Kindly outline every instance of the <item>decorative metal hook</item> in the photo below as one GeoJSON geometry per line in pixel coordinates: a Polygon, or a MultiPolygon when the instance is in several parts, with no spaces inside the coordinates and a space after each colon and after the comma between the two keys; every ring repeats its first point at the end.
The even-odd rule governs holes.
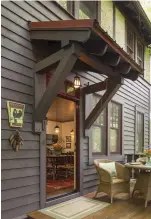
{"type": "Polygon", "coordinates": [[[11,145],[14,151],[16,151],[16,152],[20,149],[23,144],[23,140],[21,136],[19,131],[17,129],[14,134],[13,133],[9,139],[11,145]]]}

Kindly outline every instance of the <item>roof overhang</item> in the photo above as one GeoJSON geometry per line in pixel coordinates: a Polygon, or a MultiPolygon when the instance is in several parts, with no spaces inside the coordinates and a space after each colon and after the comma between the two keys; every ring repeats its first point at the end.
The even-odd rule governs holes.
{"type": "MultiPolygon", "coordinates": [[[[99,23],[95,20],[87,19],[89,20],[72,20],[40,22],[30,22],[29,26],[31,38],[31,40],[43,40],[51,42],[58,42],[55,51],[53,49],[53,55],[56,54],[56,64],[57,62],[57,55],[60,55],[60,51],[70,44],[74,43],[80,51],[78,59],[73,67],[73,71],[92,71],[101,74],[114,77],[121,76],[128,79],[132,80],[136,80],[139,75],[143,73],[143,69],[117,44],[99,25],[99,23]]],[[[48,64],[50,65],[38,71],[40,73],[44,70],[50,70],[56,66],[48,64]]]]}

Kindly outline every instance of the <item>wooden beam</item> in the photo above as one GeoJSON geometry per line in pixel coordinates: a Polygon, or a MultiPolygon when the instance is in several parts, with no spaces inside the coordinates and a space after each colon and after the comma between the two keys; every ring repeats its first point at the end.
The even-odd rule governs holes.
{"type": "Polygon", "coordinates": [[[96,105],[88,117],[85,121],[85,129],[89,129],[96,120],[100,114],[107,105],[118,90],[121,86],[122,83],[123,85],[123,78],[117,78],[117,80],[116,81],[111,79],[109,79],[106,92],[104,94],[100,100],[96,105]]]}
{"type": "Polygon", "coordinates": [[[114,53],[109,53],[109,52],[105,54],[102,58],[104,64],[112,66],[117,66],[119,64],[120,60],[120,56],[118,54],[114,53]]]}
{"type": "Polygon", "coordinates": [[[95,84],[89,85],[88,86],[83,88],[83,92],[86,94],[89,94],[104,90],[107,88],[107,80],[109,79],[107,79],[103,81],[95,84]]]}
{"type": "Polygon", "coordinates": [[[108,66],[103,64],[100,59],[96,57],[93,55],[86,54],[88,53],[85,51],[81,51],[80,54],[79,58],[80,60],[94,69],[95,69],[99,72],[101,73],[99,74],[104,74],[111,77],[116,76],[118,76],[118,73],[117,72],[113,72],[112,68],[108,66]]]}
{"type": "Polygon", "coordinates": [[[64,52],[65,48],[64,48],[60,50],[46,58],[40,61],[35,65],[35,69],[34,69],[36,73],[39,73],[46,72],[49,67],[50,66],[55,63],[59,61],[60,61],[61,57],[62,59],[64,55],[64,52]]]}
{"type": "Polygon", "coordinates": [[[37,107],[34,113],[34,120],[37,121],[42,121],[45,117],[47,112],[53,101],[56,97],[58,93],[63,85],[66,78],[68,76],[72,69],[77,59],[78,54],[76,54],[76,48],[74,44],[67,48],[66,49],[64,52],[64,57],[59,63],[54,73],[53,74],[51,79],[37,107]]]}

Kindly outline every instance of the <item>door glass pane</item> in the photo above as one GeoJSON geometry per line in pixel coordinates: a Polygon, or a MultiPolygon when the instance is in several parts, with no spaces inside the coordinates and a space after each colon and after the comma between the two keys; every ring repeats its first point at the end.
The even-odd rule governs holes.
{"type": "Polygon", "coordinates": [[[101,137],[102,139],[101,132],[101,128],[99,127],[94,127],[93,125],[92,130],[92,151],[95,152],[101,152],[101,137]]]}

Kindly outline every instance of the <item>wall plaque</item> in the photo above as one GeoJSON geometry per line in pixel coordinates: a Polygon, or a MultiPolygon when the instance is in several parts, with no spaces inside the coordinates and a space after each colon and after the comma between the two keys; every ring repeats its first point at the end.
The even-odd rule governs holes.
{"type": "Polygon", "coordinates": [[[25,104],[17,103],[18,102],[7,101],[7,106],[8,110],[9,120],[10,127],[20,127],[20,129],[23,125],[24,113],[25,108],[25,104]]]}

